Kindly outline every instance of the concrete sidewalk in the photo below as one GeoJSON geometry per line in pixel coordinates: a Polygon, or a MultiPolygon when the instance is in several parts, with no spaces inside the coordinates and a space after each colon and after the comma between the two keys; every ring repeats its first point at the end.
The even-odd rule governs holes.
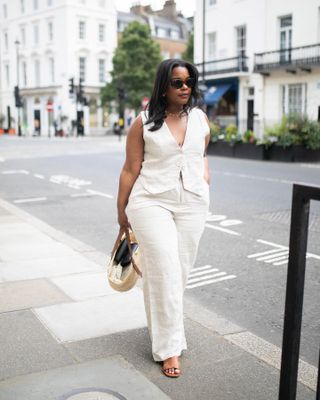
{"type": "MultiPolygon", "coordinates": [[[[126,293],[116,293],[109,288],[105,274],[106,255],[54,229],[7,202],[0,200],[0,400],[50,400],[157,399],[190,400],[272,400],[277,399],[279,375],[279,349],[217,315],[186,300],[185,311],[186,331],[189,349],[182,357],[183,375],[178,379],[170,379],[161,374],[159,364],[152,361],[150,343],[147,331],[142,292],[139,286],[126,293]]],[[[315,399],[317,368],[302,362],[299,374],[298,399],[307,400],[315,399]]]]}

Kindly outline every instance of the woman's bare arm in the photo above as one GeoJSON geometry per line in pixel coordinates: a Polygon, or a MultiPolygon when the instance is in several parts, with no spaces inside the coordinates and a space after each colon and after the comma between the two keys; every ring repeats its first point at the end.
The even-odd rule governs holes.
{"type": "Polygon", "coordinates": [[[128,226],[128,220],[125,211],[130,193],[135,182],[139,174],[143,160],[144,149],[142,116],[138,116],[133,123],[128,133],[126,145],[126,159],[120,175],[118,193],[117,201],[118,217],[118,222],[120,226],[128,226]]]}

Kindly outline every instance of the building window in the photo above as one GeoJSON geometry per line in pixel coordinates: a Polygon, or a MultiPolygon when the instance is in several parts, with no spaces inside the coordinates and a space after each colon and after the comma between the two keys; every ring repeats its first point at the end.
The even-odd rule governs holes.
{"type": "Polygon", "coordinates": [[[105,40],[105,25],[103,24],[99,24],[99,42],[104,42],[105,40]]]}
{"type": "Polygon", "coordinates": [[[291,57],[292,37],[292,16],[285,16],[280,18],[280,39],[279,37],[280,43],[280,62],[285,62],[283,63],[289,62],[291,61],[291,57]]]}
{"type": "Polygon", "coordinates": [[[180,32],[176,30],[171,30],[171,39],[178,40],[180,39],[180,32]]]}
{"type": "Polygon", "coordinates": [[[170,57],[170,55],[169,51],[165,50],[166,51],[162,51],[162,56],[164,60],[167,59],[171,58],[170,57]]]}
{"type": "Polygon", "coordinates": [[[79,39],[85,39],[86,32],[85,31],[86,26],[85,25],[85,21],[79,21],[79,39]]]}
{"type": "Polygon", "coordinates": [[[33,26],[34,40],[34,45],[37,45],[39,42],[39,28],[38,24],[36,24],[33,26]]]}
{"type": "Polygon", "coordinates": [[[25,0],[20,0],[20,6],[22,15],[23,14],[25,13],[25,0]]]}
{"type": "Polygon", "coordinates": [[[167,30],[163,28],[157,27],[156,30],[156,35],[160,38],[165,38],[169,35],[167,35],[167,30]]]}
{"type": "Polygon", "coordinates": [[[8,37],[8,33],[6,31],[4,34],[4,46],[6,51],[8,51],[9,43],[8,37]]]}
{"type": "Polygon", "coordinates": [[[35,60],[34,66],[35,80],[35,86],[39,87],[40,85],[40,62],[39,60],[35,60]]]}
{"type": "Polygon", "coordinates": [[[26,34],[25,27],[21,27],[20,29],[21,43],[23,47],[26,45],[26,34]]]}
{"type": "Polygon", "coordinates": [[[84,82],[85,81],[86,73],[86,58],[84,57],[79,57],[79,74],[80,80],[81,78],[84,82]]]}
{"type": "Polygon", "coordinates": [[[53,41],[53,23],[54,22],[50,21],[48,23],[48,39],[50,42],[53,41]]]}
{"type": "Polygon", "coordinates": [[[238,57],[243,56],[241,57],[245,56],[246,52],[246,35],[247,37],[246,30],[246,25],[244,25],[242,26],[236,27],[236,47],[237,55],[238,57]]]}
{"type": "Polygon", "coordinates": [[[307,84],[290,84],[282,86],[282,114],[297,114],[301,115],[306,112],[307,102],[307,84]]]}
{"type": "Polygon", "coordinates": [[[54,58],[52,57],[50,58],[49,59],[49,67],[51,83],[53,84],[55,81],[55,69],[54,58]]]}
{"type": "Polygon", "coordinates": [[[10,71],[9,66],[7,63],[5,66],[6,79],[6,83],[7,87],[10,87],[10,71]]]}
{"type": "Polygon", "coordinates": [[[215,59],[217,54],[217,37],[216,32],[213,32],[208,34],[208,42],[207,40],[208,46],[207,50],[208,52],[208,60],[211,61],[215,59]]]}
{"type": "Polygon", "coordinates": [[[99,59],[99,82],[101,83],[103,83],[107,80],[105,79],[106,73],[106,64],[105,59],[99,59]]]}
{"type": "Polygon", "coordinates": [[[23,81],[23,85],[26,86],[27,86],[27,64],[24,60],[24,62],[22,62],[22,67],[23,81]]]}
{"type": "Polygon", "coordinates": [[[38,8],[38,4],[39,6],[38,1],[39,0],[33,0],[33,4],[34,10],[37,10],[38,8]]]}
{"type": "Polygon", "coordinates": [[[3,4],[3,16],[5,20],[7,17],[7,4],[3,4]]]}

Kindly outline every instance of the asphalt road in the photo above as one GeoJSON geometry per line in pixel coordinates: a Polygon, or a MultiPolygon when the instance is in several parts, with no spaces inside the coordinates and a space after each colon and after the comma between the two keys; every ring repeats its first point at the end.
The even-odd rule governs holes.
{"type": "MultiPolygon", "coordinates": [[[[320,186],[320,164],[291,164],[232,159],[209,156],[211,175],[211,205],[206,228],[202,238],[196,265],[199,270],[190,278],[186,295],[190,297],[202,307],[210,309],[276,345],[281,347],[290,222],[292,186],[295,181],[320,186]]],[[[0,137],[0,197],[44,221],[50,225],[104,252],[109,253],[117,232],[115,199],[117,194],[118,178],[124,158],[124,145],[113,138],[60,138],[56,139],[0,137]]],[[[315,202],[311,206],[309,226],[308,252],[301,349],[301,358],[314,365],[318,363],[320,336],[320,204],[315,202]]]]}

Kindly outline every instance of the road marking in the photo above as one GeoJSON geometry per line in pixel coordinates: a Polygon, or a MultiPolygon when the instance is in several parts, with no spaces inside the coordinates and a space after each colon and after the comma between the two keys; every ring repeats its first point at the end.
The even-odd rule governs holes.
{"type": "Polygon", "coordinates": [[[319,163],[318,165],[310,164],[300,164],[301,168],[302,167],[312,168],[319,169],[320,167],[319,163]]]}
{"type": "Polygon", "coordinates": [[[39,174],[33,174],[33,176],[39,179],[44,179],[45,177],[43,175],[39,174]]]}
{"type": "Polygon", "coordinates": [[[189,275],[189,277],[194,277],[204,275],[208,273],[209,272],[215,272],[219,270],[216,268],[211,268],[209,269],[208,269],[204,271],[195,272],[191,272],[189,275]]]}
{"type": "Polygon", "coordinates": [[[81,193],[71,194],[70,197],[90,197],[94,195],[95,194],[91,194],[86,192],[87,193],[81,193]]]}
{"type": "Polygon", "coordinates": [[[236,276],[234,275],[228,275],[223,277],[215,279],[214,279],[204,282],[202,282],[190,285],[187,285],[187,288],[190,289],[197,287],[204,286],[210,284],[219,282],[236,278],[236,276]]]}
{"type": "Polygon", "coordinates": [[[22,203],[33,202],[43,201],[47,200],[47,197],[37,197],[39,198],[34,198],[24,199],[14,200],[14,203],[18,204],[22,203]]]}
{"type": "Polygon", "coordinates": [[[2,157],[0,157],[0,162],[5,162],[5,159],[2,157]]]}
{"type": "Polygon", "coordinates": [[[6,175],[7,174],[24,174],[28,175],[29,173],[28,171],[24,170],[5,170],[7,171],[2,171],[2,174],[6,175]]]}
{"type": "Polygon", "coordinates": [[[196,287],[203,286],[227,280],[236,278],[236,275],[228,275],[225,271],[216,272],[220,269],[214,268],[210,265],[206,265],[201,267],[193,268],[189,274],[186,288],[191,289],[196,287]]]}
{"type": "Polygon", "coordinates": [[[104,197],[111,199],[115,198],[114,197],[114,196],[101,192],[90,189],[87,189],[87,192],[93,194],[104,197]]]}
{"type": "Polygon", "coordinates": [[[50,177],[50,181],[53,183],[60,184],[65,184],[72,188],[78,189],[80,187],[90,185],[92,184],[92,182],[77,178],[75,178],[65,175],[53,175],[50,177]]]}
{"type": "MultiPolygon", "coordinates": [[[[258,239],[257,242],[270,246],[275,247],[275,249],[265,251],[248,255],[247,258],[253,258],[257,261],[262,261],[262,262],[276,266],[287,264],[289,259],[289,247],[281,245],[271,242],[260,239],[258,239]]],[[[312,258],[320,260],[320,256],[312,253],[306,252],[306,258],[312,258]]]]}
{"type": "Polygon", "coordinates": [[[240,236],[240,234],[234,231],[228,229],[213,225],[209,224],[205,224],[206,227],[212,229],[224,232],[229,234],[234,235],[240,236]]]}

